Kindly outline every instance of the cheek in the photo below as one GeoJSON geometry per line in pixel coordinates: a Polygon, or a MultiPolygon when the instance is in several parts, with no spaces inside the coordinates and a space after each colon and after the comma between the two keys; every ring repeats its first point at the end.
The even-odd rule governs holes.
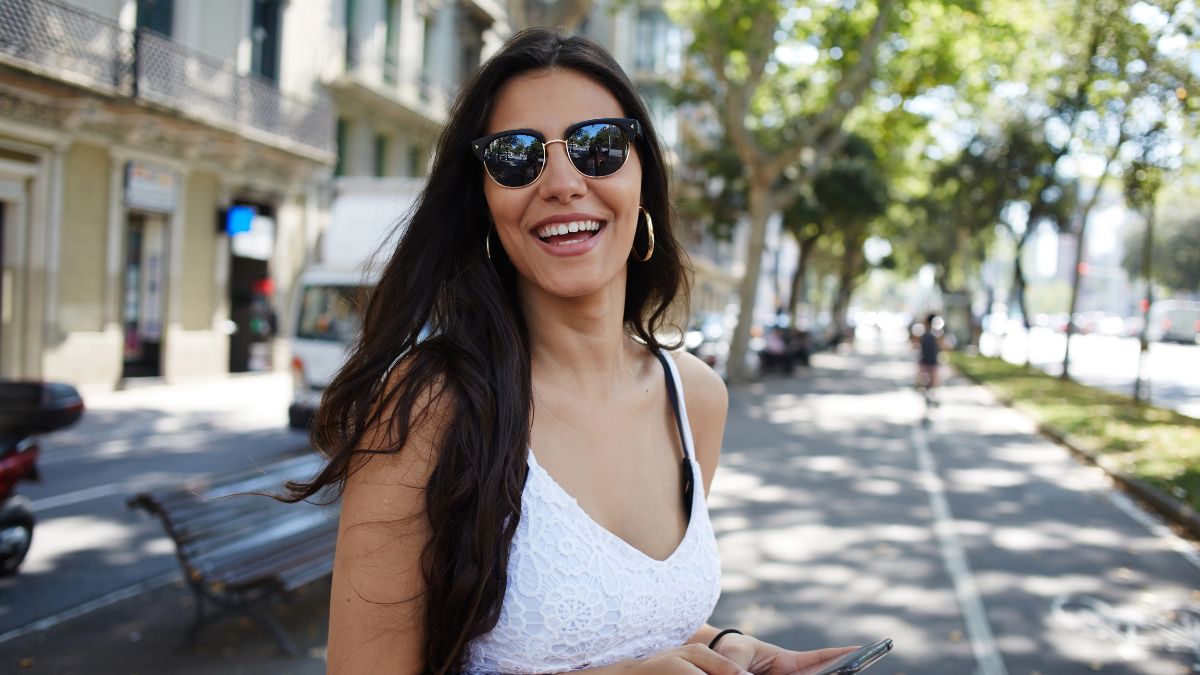
{"type": "Polygon", "coordinates": [[[520,233],[521,216],[527,205],[528,199],[519,194],[520,191],[504,190],[493,185],[485,186],[484,194],[490,220],[489,226],[494,229],[506,251],[512,251],[511,244],[520,233]]]}

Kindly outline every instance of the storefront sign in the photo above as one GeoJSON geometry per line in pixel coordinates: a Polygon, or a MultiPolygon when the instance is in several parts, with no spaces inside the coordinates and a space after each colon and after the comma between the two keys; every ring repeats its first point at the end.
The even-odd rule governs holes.
{"type": "Polygon", "coordinates": [[[174,211],[176,202],[176,180],[174,174],[167,170],[136,161],[131,161],[126,164],[125,203],[127,208],[151,212],[168,213],[174,211]]]}
{"type": "Polygon", "coordinates": [[[232,253],[237,256],[259,260],[269,260],[274,250],[275,230],[275,221],[270,217],[256,214],[251,221],[248,230],[237,233],[231,235],[230,244],[232,253]]]}

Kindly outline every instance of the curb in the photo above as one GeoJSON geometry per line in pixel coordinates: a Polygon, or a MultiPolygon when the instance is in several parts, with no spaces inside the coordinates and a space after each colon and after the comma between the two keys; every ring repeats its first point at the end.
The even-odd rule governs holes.
{"type": "Polygon", "coordinates": [[[951,364],[954,371],[967,380],[987,390],[998,402],[1025,415],[1033,421],[1038,432],[1066,449],[1075,456],[1101,469],[1114,480],[1121,489],[1131,494],[1156,512],[1187,532],[1190,537],[1200,540],[1200,515],[1191,507],[1158,488],[1117,468],[1105,457],[1085,447],[1076,440],[1041,422],[1022,405],[951,364]]]}

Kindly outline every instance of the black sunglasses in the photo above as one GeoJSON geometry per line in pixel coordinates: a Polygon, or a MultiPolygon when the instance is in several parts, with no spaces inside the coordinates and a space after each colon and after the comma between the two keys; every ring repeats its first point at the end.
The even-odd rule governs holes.
{"type": "Polygon", "coordinates": [[[575,123],[566,129],[563,139],[546,141],[542,133],[529,129],[508,130],[480,138],[472,142],[472,151],[483,163],[488,174],[498,185],[508,188],[520,188],[530,185],[539,178],[545,166],[548,144],[563,143],[573,166],[583,175],[592,178],[602,178],[614,174],[626,163],[631,145],[641,134],[639,121],[628,118],[601,118],[575,123]]]}

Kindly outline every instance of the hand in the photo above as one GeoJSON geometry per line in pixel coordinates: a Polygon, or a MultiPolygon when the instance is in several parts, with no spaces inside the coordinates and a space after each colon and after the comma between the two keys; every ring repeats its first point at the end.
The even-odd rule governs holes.
{"type": "Polygon", "coordinates": [[[819,672],[820,668],[844,654],[853,651],[857,647],[828,648],[819,650],[800,652],[787,650],[746,635],[728,634],[719,641],[715,651],[755,675],[809,675],[819,672]]]}
{"type": "Polygon", "coordinates": [[[662,651],[638,663],[626,672],[630,675],[695,675],[699,674],[710,675],[751,675],[738,664],[710,649],[704,644],[692,643],[662,651]]]}

